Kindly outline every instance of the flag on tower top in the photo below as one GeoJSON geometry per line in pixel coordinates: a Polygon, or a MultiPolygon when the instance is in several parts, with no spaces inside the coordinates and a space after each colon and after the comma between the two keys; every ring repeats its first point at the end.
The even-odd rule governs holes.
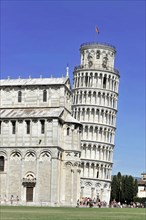
{"type": "Polygon", "coordinates": [[[99,29],[96,25],[95,29],[96,33],[100,34],[99,33],[99,29]]]}

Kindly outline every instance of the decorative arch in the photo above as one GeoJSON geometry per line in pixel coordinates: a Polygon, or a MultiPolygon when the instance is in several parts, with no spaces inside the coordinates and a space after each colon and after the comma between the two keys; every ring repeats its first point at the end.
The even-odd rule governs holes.
{"type": "Polygon", "coordinates": [[[33,161],[36,160],[36,155],[35,151],[27,151],[25,155],[25,160],[29,161],[33,161]]]}
{"type": "Polygon", "coordinates": [[[27,173],[26,171],[25,178],[32,180],[31,179],[35,178],[35,176],[34,172],[30,171],[28,171],[27,173]]]}
{"type": "Polygon", "coordinates": [[[16,150],[14,151],[12,151],[10,155],[10,160],[15,160],[16,159],[17,160],[21,160],[22,159],[22,155],[21,155],[20,151],[16,150]]]}
{"type": "Polygon", "coordinates": [[[69,161],[68,160],[65,164],[66,167],[70,167],[74,165],[69,161]]]}
{"type": "MultiPolygon", "coordinates": [[[[25,175],[23,179],[22,178],[22,183],[25,188],[26,186],[28,190],[29,186],[30,188],[33,188],[36,184],[36,180],[35,175],[32,171],[28,171],[25,175]]],[[[33,189],[32,189],[32,193],[33,193],[33,189]]]]}
{"type": "Polygon", "coordinates": [[[95,186],[96,187],[98,188],[102,186],[101,185],[100,183],[96,183],[95,186]]]}
{"type": "Polygon", "coordinates": [[[79,166],[79,162],[75,162],[74,165],[74,167],[78,167],[79,166]]]}
{"type": "Polygon", "coordinates": [[[0,156],[2,156],[6,159],[8,159],[8,156],[6,151],[0,151],[0,156]]]}
{"type": "Polygon", "coordinates": [[[39,160],[44,161],[50,161],[52,156],[50,152],[48,151],[42,151],[39,156],[39,160]]]}
{"type": "Polygon", "coordinates": [[[91,187],[92,185],[92,183],[88,181],[89,182],[85,182],[85,186],[87,187],[91,187]]]}

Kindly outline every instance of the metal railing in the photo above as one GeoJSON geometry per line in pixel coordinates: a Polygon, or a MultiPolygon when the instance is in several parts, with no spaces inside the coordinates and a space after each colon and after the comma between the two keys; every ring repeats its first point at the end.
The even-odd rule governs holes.
{"type": "Polygon", "coordinates": [[[91,45],[100,45],[98,46],[102,45],[100,46],[106,46],[111,47],[115,50],[116,50],[115,46],[112,45],[107,43],[91,42],[88,42],[81,44],[80,48],[81,47],[91,45]]]}
{"type": "Polygon", "coordinates": [[[90,70],[108,71],[116,73],[118,75],[119,75],[119,71],[117,69],[110,67],[106,66],[108,67],[103,67],[100,65],[95,64],[90,67],[90,66],[86,64],[84,65],[75,66],[74,71],[79,70],[89,69],[90,70]]]}

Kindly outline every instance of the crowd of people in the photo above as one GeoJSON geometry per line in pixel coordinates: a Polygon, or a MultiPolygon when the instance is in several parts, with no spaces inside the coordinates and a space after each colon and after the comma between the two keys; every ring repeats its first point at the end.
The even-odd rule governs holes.
{"type": "Polygon", "coordinates": [[[120,202],[116,202],[114,199],[113,202],[112,200],[109,207],[114,208],[143,208],[146,206],[142,203],[134,202],[132,202],[129,204],[128,205],[125,200],[125,203],[121,204],[120,202]]]}
{"type": "Polygon", "coordinates": [[[11,195],[10,198],[9,200],[6,196],[6,194],[2,200],[1,194],[0,196],[0,204],[5,204],[3,205],[11,204],[11,205],[15,204],[16,205],[17,204],[18,206],[19,201],[19,197],[18,196],[14,197],[15,196],[11,195]]]}
{"type": "MultiPolygon", "coordinates": [[[[126,203],[126,200],[125,203],[121,204],[120,202],[116,202],[116,200],[111,201],[108,205],[106,201],[102,201],[99,199],[95,199],[97,198],[92,199],[88,197],[83,198],[79,200],[78,198],[76,207],[88,207],[92,208],[90,207],[103,208],[146,208],[146,202],[144,203],[132,202],[129,204],[126,203]]],[[[6,195],[2,201],[1,194],[0,197],[0,204],[4,204],[5,205],[9,204],[14,205],[18,205],[19,203],[19,198],[18,196],[14,197],[12,194],[9,201],[6,197],[6,195]]]]}
{"type": "Polygon", "coordinates": [[[83,207],[99,207],[99,208],[103,207],[107,207],[107,205],[106,201],[100,201],[100,199],[94,199],[96,198],[92,199],[88,197],[84,197],[86,198],[82,198],[82,199],[77,201],[77,207],[80,207],[78,206],[83,207]]]}
{"type": "Polygon", "coordinates": [[[136,203],[132,202],[129,204],[126,203],[126,200],[125,203],[121,204],[120,202],[117,202],[114,200],[110,202],[112,203],[108,204],[107,205],[106,201],[100,201],[100,199],[92,199],[88,197],[84,197],[86,198],[82,198],[81,200],[78,199],[77,203],[77,207],[89,207],[104,208],[143,208],[146,206],[142,203],[136,203]]]}

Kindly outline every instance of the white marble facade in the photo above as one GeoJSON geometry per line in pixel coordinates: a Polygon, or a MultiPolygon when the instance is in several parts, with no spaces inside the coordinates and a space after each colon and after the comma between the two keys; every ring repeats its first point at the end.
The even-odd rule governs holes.
{"type": "Polygon", "coordinates": [[[1,201],[7,200],[7,203],[11,201],[12,196],[15,202],[19,197],[19,204],[30,204],[63,205],[76,205],[77,198],[79,198],[80,190],[79,182],[80,178],[80,156],[81,152],[80,147],[80,132],[82,128],[81,124],[71,116],[71,96],[70,83],[68,77],[67,78],[49,79],[33,79],[1,80],[0,87],[1,87],[0,134],[0,187],[1,201]]]}
{"type": "Polygon", "coordinates": [[[81,65],[74,68],[74,78],[73,89],[71,89],[70,82],[68,76],[68,67],[66,77],[62,78],[12,79],[0,80],[0,180],[0,196],[1,202],[8,203],[19,200],[19,204],[63,206],[75,206],[78,199],[82,199],[83,197],[98,198],[109,203],[110,197],[110,192],[111,174],[113,162],[114,139],[116,126],[116,120],[119,76],[118,71],[114,69],[115,48],[111,45],[92,43],[82,44],[80,49],[81,55],[81,65]]]}
{"type": "Polygon", "coordinates": [[[116,50],[112,45],[93,43],[86,43],[81,45],[80,50],[80,58],[81,56],[80,66],[75,67],[74,72],[74,80],[72,92],[73,99],[72,108],[72,116],[81,122],[83,126],[83,130],[81,138],[81,176],[80,180],[81,190],[81,198],[88,197],[103,200],[108,204],[110,199],[111,185],[111,175],[113,163],[113,159],[114,141],[116,126],[117,103],[118,97],[119,73],[114,67],[114,62],[116,50]]]}

